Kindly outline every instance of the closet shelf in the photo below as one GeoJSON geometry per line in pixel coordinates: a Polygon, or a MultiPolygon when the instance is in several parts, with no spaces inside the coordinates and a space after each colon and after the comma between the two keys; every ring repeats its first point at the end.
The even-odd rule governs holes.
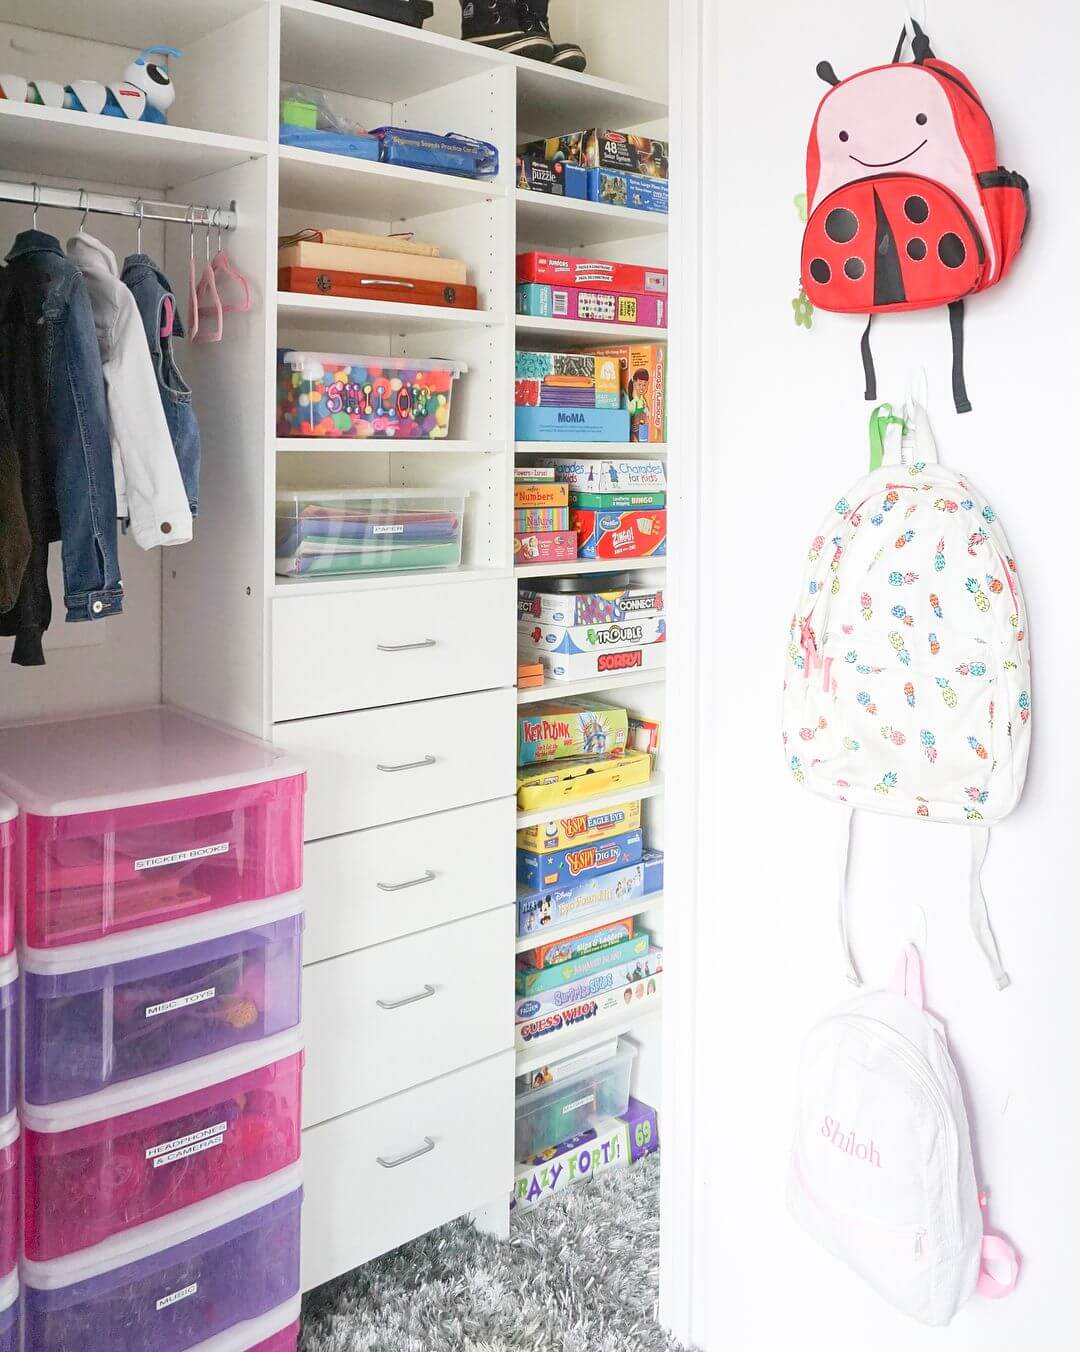
{"type": "Polygon", "coordinates": [[[412,97],[491,71],[508,60],[498,54],[428,30],[414,28],[310,0],[281,0],[281,65],[283,82],[304,84],[385,103],[399,103],[412,97]]]}
{"type": "Polygon", "coordinates": [[[518,812],[517,817],[517,829],[543,824],[560,815],[579,815],[601,811],[608,807],[634,801],[643,801],[660,796],[664,791],[664,780],[662,775],[655,775],[648,783],[620,789],[591,798],[529,812],[518,812]]]}
{"type": "Polygon", "coordinates": [[[568,456],[593,456],[608,459],[624,456],[636,459],[664,459],[668,453],[668,444],[628,443],[583,443],[519,441],[515,443],[516,455],[568,456]]]}
{"type": "MultiPolygon", "coordinates": [[[[510,570],[491,567],[465,567],[455,570],[408,573],[380,572],[369,575],[318,579],[275,577],[272,592],[275,597],[296,597],[403,588],[417,586],[465,583],[505,577],[510,570]]],[[[633,797],[633,792],[622,795],[625,800],[633,797]]],[[[542,819],[547,820],[549,816],[542,814],[542,819]]]]}
{"type": "Polygon", "coordinates": [[[638,87],[518,57],[512,59],[517,66],[518,114],[518,141],[594,127],[633,129],[641,124],[669,118],[669,108],[666,102],[638,87]]]}
{"type": "Polygon", "coordinates": [[[414,332],[430,333],[497,328],[505,322],[501,313],[489,311],[455,310],[423,305],[359,300],[309,295],[301,293],[279,292],[277,296],[279,325],[294,324],[308,329],[337,330],[348,329],[351,334],[402,335],[414,332]]]}
{"type": "Polygon", "coordinates": [[[164,126],[0,100],[0,162],[5,169],[40,176],[42,180],[69,179],[76,183],[97,182],[163,191],[267,155],[266,142],[174,126],[164,126]]]}
{"type": "Polygon", "coordinates": [[[637,1023],[662,1013],[662,995],[658,992],[659,998],[655,998],[642,1009],[628,1013],[624,1018],[595,1028],[587,1024],[569,1031],[564,1030],[540,1041],[535,1049],[531,1049],[517,1053],[515,1075],[522,1075],[538,1069],[558,1059],[606,1042],[615,1037],[631,1032],[637,1023]]]}
{"type": "Polygon", "coordinates": [[[127,48],[136,48],[142,41],[164,41],[183,49],[215,30],[228,24],[257,7],[258,0],[185,0],[181,5],[174,0],[112,0],[108,3],[76,3],[71,0],[5,0],[3,19],[8,23],[127,48]]]}
{"type": "Polygon", "coordinates": [[[519,241],[534,242],[550,249],[561,248],[589,247],[609,242],[668,234],[668,215],[549,195],[527,190],[515,189],[519,241]]]}
{"type": "Polygon", "coordinates": [[[669,337],[669,329],[638,325],[623,325],[551,318],[542,318],[517,315],[516,320],[518,337],[539,338],[563,346],[571,347],[584,342],[596,344],[603,343],[666,342],[669,337]]]}
{"type": "MultiPolygon", "coordinates": [[[[664,892],[658,892],[641,897],[626,905],[590,919],[588,923],[607,924],[658,910],[664,906],[664,892]]],[[[538,946],[538,940],[546,944],[556,943],[565,938],[571,938],[581,933],[584,921],[577,921],[570,924],[544,931],[541,936],[533,935],[518,939],[516,943],[516,952],[519,954],[531,951],[538,946]]]]}
{"type": "Polygon", "coordinates": [[[276,449],[278,453],[309,455],[315,454],[378,455],[398,456],[404,454],[449,455],[460,454],[492,455],[502,453],[507,443],[495,440],[489,441],[402,439],[342,439],[314,438],[277,438],[276,449]]]}
{"type": "Polygon", "coordinates": [[[471,205],[480,205],[506,196],[506,189],[501,184],[409,169],[373,161],[351,160],[342,156],[280,146],[280,205],[302,211],[330,213],[373,221],[394,222],[471,205]]]}
{"type": "MultiPolygon", "coordinates": [[[[654,558],[637,558],[617,560],[579,560],[569,562],[521,565],[514,568],[514,575],[518,578],[564,576],[585,576],[596,573],[609,573],[615,571],[625,571],[662,570],[666,568],[666,557],[654,558]]],[[[569,443],[562,451],[566,454],[571,454],[574,448],[569,443]]]]}
{"type": "Polygon", "coordinates": [[[517,701],[519,705],[560,698],[574,698],[581,695],[596,694],[607,699],[607,692],[635,686],[663,684],[666,677],[665,668],[586,678],[575,681],[548,681],[541,687],[518,690],[517,701]]]}

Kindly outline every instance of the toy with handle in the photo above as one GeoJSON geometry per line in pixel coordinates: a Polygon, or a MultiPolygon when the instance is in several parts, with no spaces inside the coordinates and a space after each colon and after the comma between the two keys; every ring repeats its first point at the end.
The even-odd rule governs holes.
{"type": "Polygon", "coordinates": [[[116,84],[105,85],[95,81],[76,80],[66,85],[47,80],[31,80],[12,74],[0,74],[0,99],[130,120],[166,124],[168,111],[176,99],[167,60],[182,58],[183,52],[173,47],[151,47],[143,50],[127,68],[121,81],[116,84]],[[166,62],[151,60],[156,56],[166,57],[166,62]]]}

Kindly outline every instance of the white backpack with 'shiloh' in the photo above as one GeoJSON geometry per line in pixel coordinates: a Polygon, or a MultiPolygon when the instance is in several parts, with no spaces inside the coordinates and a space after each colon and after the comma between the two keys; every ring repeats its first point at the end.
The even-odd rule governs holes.
{"type": "Polygon", "coordinates": [[[917,948],[907,947],[891,989],[858,996],[818,1025],[807,1039],[801,1066],[799,1102],[788,1192],[790,1213],[831,1253],[845,1262],[896,1308],[927,1325],[946,1325],[974,1292],[996,1299],[1011,1294],[1020,1272],[1013,1248],[1000,1236],[984,1234],[982,1202],[975,1179],[968,1124],[961,1089],[941,1023],[925,1010],[922,965],[917,948]],[[989,1270],[989,1262],[1008,1270],[1001,1279],[989,1270]]]}
{"type": "MultiPolygon", "coordinates": [[[[976,933],[1001,988],[1008,984],[986,914],[980,879],[990,825],[1017,805],[1024,783],[1030,740],[1030,673],[1025,611],[1018,573],[1005,534],[992,508],[966,478],[940,464],[925,410],[915,402],[901,419],[885,404],[871,416],[871,472],[836,503],[812,541],[788,640],[782,727],[788,767],[797,784],[855,808],[967,826],[972,832],[971,911],[976,933]]],[[[852,980],[859,979],[848,949],[842,880],[841,927],[852,980]]]]}

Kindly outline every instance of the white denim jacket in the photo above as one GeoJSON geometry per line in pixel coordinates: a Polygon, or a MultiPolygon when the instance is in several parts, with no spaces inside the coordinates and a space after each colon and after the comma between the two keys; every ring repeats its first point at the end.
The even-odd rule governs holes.
{"type": "Polygon", "coordinates": [[[116,255],[103,243],[82,231],[68,242],[67,254],[84,276],[92,305],[106,385],[118,516],[129,519],[136,543],[143,549],[186,543],[192,539],[192,517],[162,404],[148,343],[135,298],[121,280],[116,255]]]}

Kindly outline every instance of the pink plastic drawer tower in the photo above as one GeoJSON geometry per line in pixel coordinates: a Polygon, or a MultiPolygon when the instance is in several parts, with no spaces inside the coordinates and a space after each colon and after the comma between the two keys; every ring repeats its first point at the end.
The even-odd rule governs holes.
{"type": "Polygon", "coordinates": [[[29,949],[48,949],[77,943],[297,890],[301,882],[304,775],[296,763],[270,745],[166,706],[91,718],[0,729],[0,784],[19,805],[25,857],[25,896],[21,918],[23,941],[29,949]]]}
{"type": "Polygon", "coordinates": [[[14,848],[15,844],[17,806],[12,800],[0,794],[0,958],[12,952],[15,942],[14,848]]]}
{"type": "Polygon", "coordinates": [[[299,1030],[150,1076],[89,1097],[50,1107],[24,1106],[24,1255],[35,1262],[59,1258],[286,1168],[299,1160],[302,1064],[299,1030]]]}
{"type": "Polygon", "coordinates": [[[18,1260],[19,1164],[20,1130],[16,1115],[12,1113],[0,1120],[0,1284],[14,1271],[18,1260]]]}

